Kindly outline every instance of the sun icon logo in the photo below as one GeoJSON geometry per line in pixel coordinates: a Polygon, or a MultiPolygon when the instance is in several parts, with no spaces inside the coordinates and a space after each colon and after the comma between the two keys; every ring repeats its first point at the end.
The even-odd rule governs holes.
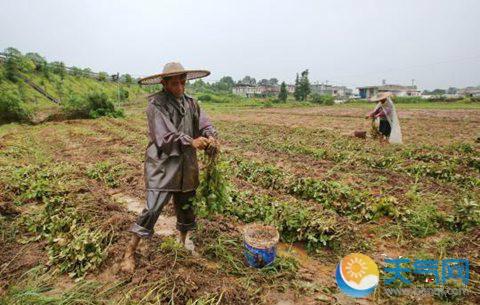
{"type": "Polygon", "coordinates": [[[336,280],[341,291],[350,296],[359,298],[368,296],[374,291],[379,281],[379,271],[377,266],[371,258],[365,255],[358,253],[352,253],[343,258],[337,266],[336,271],[336,280]]]}
{"type": "Polygon", "coordinates": [[[354,259],[348,261],[345,268],[349,276],[350,276],[356,279],[363,277],[366,273],[367,269],[367,264],[362,260],[357,257],[352,258],[354,259]]]}

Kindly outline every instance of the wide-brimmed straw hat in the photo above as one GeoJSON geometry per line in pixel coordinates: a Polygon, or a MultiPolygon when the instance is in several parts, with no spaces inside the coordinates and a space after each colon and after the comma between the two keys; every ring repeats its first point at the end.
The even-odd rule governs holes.
{"type": "Polygon", "coordinates": [[[377,102],[385,99],[391,96],[393,96],[393,93],[389,92],[382,92],[378,94],[371,98],[370,99],[371,102],[377,102]]]}
{"type": "Polygon", "coordinates": [[[165,64],[162,73],[146,77],[139,80],[138,83],[142,85],[147,85],[158,84],[166,77],[174,76],[179,75],[186,74],[187,80],[190,80],[205,77],[210,75],[210,71],[204,70],[186,70],[180,63],[176,62],[172,62],[165,64]]]}

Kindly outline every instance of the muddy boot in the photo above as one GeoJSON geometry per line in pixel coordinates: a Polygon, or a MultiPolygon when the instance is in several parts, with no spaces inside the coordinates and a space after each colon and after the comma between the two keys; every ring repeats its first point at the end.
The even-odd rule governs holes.
{"type": "Polygon", "coordinates": [[[135,269],[135,252],[140,240],[140,238],[138,235],[134,234],[130,242],[127,247],[122,264],[121,265],[121,270],[124,272],[129,273],[133,273],[135,269]]]}
{"type": "Polygon", "coordinates": [[[188,232],[180,232],[180,242],[184,247],[187,250],[194,256],[199,256],[199,254],[195,251],[195,247],[192,241],[188,238],[187,237],[188,232]]]}
{"type": "Polygon", "coordinates": [[[180,232],[180,243],[184,246],[185,246],[187,234],[189,232],[180,232]]]}

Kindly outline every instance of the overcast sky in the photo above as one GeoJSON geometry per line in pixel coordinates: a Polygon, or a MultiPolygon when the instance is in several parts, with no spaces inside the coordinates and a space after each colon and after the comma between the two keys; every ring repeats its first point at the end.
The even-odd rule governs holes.
{"type": "Polygon", "coordinates": [[[32,51],[42,54],[50,61],[63,61],[70,66],[90,67],[95,71],[130,73],[136,76],[160,72],[167,61],[180,61],[187,68],[205,68],[212,71],[209,81],[217,80],[227,74],[237,80],[248,74],[257,79],[274,77],[292,83],[297,72],[309,68],[311,81],[325,81],[350,87],[379,84],[385,78],[388,83],[411,84],[413,78],[420,88],[428,89],[480,85],[480,0],[406,0],[264,1],[260,0],[224,1],[193,0],[189,1],[132,1],[102,1],[0,0],[0,49],[12,46],[25,53],[32,51]]]}

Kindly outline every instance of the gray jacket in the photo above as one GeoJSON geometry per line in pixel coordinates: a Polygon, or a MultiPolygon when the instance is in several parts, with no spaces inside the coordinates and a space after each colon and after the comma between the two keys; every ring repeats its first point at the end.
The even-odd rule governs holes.
{"type": "Polygon", "coordinates": [[[188,192],[196,189],[199,184],[199,173],[196,150],[192,145],[192,140],[200,136],[206,137],[211,136],[217,138],[217,133],[207,116],[200,108],[196,100],[185,94],[179,101],[171,94],[165,91],[161,91],[150,96],[147,108],[147,116],[149,143],[146,150],[145,161],[145,182],[147,190],[174,191],[188,192]]]}

